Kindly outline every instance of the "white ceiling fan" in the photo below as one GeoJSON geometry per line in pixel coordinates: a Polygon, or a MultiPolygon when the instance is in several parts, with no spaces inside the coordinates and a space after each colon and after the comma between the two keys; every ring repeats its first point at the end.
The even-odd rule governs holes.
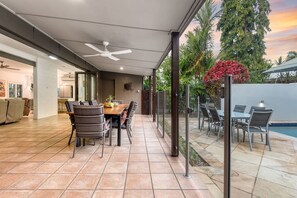
{"type": "Polygon", "coordinates": [[[4,61],[0,61],[1,65],[0,64],[0,69],[4,69],[17,70],[21,70],[17,68],[12,68],[8,65],[4,65],[4,61]]]}
{"type": "Polygon", "coordinates": [[[121,60],[120,59],[112,55],[117,55],[131,53],[132,51],[130,49],[118,51],[111,52],[107,50],[107,46],[109,45],[109,42],[105,41],[103,41],[103,44],[105,48],[104,51],[103,51],[91,44],[87,43],[84,44],[89,47],[98,52],[99,52],[99,53],[91,55],[82,55],[85,57],[91,57],[100,56],[109,58],[115,61],[121,60]]]}

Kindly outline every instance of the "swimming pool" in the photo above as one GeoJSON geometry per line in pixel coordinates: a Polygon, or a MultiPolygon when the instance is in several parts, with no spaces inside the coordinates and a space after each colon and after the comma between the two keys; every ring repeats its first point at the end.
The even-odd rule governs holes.
{"type": "Polygon", "coordinates": [[[297,126],[272,126],[268,128],[270,129],[268,130],[280,133],[286,135],[294,137],[297,137],[297,126]]]}

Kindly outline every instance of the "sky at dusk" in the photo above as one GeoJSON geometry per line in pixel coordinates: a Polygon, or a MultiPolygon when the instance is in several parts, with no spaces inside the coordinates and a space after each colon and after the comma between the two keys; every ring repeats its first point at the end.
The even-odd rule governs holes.
{"type": "MultiPolygon", "coordinates": [[[[283,56],[284,59],[288,51],[297,51],[297,0],[268,0],[270,4],[271,11],[269,15],[270,23],[270,27],[271,31],[267,33],[265,37],[266,47],[266,53],[265,58],[270,59],[274,62],[279,56],[283,56]]],[[[216,56],[219,52],[220,48],[220,32],[215,30],[213,35],[214,53],[216,56]]],[[[185,33],[194,29],[196,25],[195,22],[192,22],[187,29],[185,33]]],[[[220,8],[221,0],[215,0],[216,5],[218,10],[220,8]]],[[[181,38],[181,43],[185,43],[186,39],[184,35],[181,38]]]]}

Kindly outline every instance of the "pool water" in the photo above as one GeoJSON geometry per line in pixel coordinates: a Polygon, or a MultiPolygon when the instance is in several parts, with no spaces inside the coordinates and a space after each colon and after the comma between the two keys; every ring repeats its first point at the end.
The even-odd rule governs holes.
{"type": "Polygon", "coordinates": [[[268,130],[280,133],[286,135],[294,137],[297,137],[297,126],[272,126],[268,128],[270,129],[268,130]]]}

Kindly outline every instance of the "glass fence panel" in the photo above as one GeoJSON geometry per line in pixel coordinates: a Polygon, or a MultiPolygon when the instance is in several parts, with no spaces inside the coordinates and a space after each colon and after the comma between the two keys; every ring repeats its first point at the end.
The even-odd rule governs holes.
{"type": "Polygon", "coordinates": [[[164,117],[165,109],[164,111],[165,106],[164,101],[165,103],[164,95],[165,97],[165,93],[164,91],[160,91],[158,97],[159,97],[158,100],[158,110],[159,114],[158,123],[161,134],[163,134],[164,124],[164,119],[165,115],[164,117]]]}
{"type": "Polygon", "coordinates": [[[165,139],[169,146],[170,144],[171,146],[171,91],[165,91],[165,106],[164,121],[164,125],[163,123],[165,135],[165,139]]]}

